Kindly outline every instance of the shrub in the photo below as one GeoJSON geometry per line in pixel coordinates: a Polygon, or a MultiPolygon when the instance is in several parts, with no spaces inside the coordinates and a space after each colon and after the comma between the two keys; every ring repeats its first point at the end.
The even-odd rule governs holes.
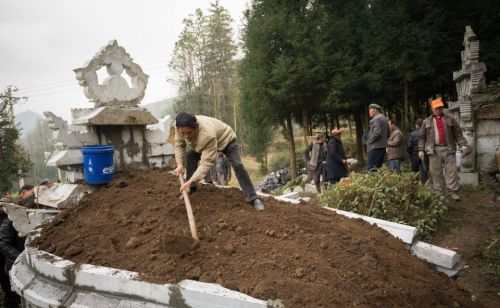
{"type": "MultiPolygon", "coordinates": [[[[269,166],[269,170],[273,172],[284,168],[289,168],[290,164],[289,151],[286,151],[278,153],[270,159],[269,166]]],[[[296,152],[297,169],[298,168],[304,168],[305,166],[305,162],[303,158],[303,153],[301,152],[296,152]]]]}
{"type": "Polygon", "coordinates": [[[399,175],[388,170],[385,166],[377,171],[364,174],[358,174],[354,173],[323,194],[320,201],[328,206],[364,215],[409,225],[416,227],[419,235],[423,237],[430,237],[436,229],[440,220],[447,209],[444,203],[444,197],[431,191],[419,182],[415,173],[403,173],[399,175]]]}

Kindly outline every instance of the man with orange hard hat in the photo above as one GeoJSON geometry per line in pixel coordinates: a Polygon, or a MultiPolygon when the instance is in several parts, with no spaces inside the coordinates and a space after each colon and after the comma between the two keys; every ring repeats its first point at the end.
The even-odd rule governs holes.
{"type": "Polygon", "coordinates": [[[420,130],[418,150],[419,150],[418,156],[423,160],[426,153],[429,157],[430,172],[433,182],[434,190],[443,194],[445,185],[449,195],[454,201],[459,201],[460,197],[458,193],[459,187],[459,181],[458,172],[456,164],[456,145],[459,145],[463,156],[468,155],[468,149],[467,142],[456,119],[444,113],[443,109],[444,105],[442,99],[439,98],[432,101],[431,105],[433,114],[424,120],[420,130]]]}

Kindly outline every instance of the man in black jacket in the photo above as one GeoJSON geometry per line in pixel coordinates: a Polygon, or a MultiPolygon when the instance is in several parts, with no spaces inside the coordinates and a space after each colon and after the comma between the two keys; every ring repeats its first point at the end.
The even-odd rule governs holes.
{"type": "MultiPolygon", "coordinates": [[[[4,307],[17,307],[20,302],[19,296],[11,290],[11,288],[8,274],[15,260],[24,249],[24,245],[26,237],[19,237],[18,233],[15,229],[11,220],[2,212],[2,220],[0,228],[0,279],[2,290],[4,293],[4,307]]],[[[33,186],[29,185],[24,185],[19,192],[19,198],[20,196],[19,204],[31,209],[34,204],[34,195],[33,186]]]]}
{"type": "Polygon", "coordinates": [[[412,172],[420,172],[420,178],[422,183],[425,184],[428,178],[428,156],[425,157],[423,162],[418,155],[418,147],[420,131],[420,127],[422,126],[423,120],[418,118],[415,122],[415,129],[410,135],[407,146],[407,151],[410,157],[411,166],[412,172]]]}

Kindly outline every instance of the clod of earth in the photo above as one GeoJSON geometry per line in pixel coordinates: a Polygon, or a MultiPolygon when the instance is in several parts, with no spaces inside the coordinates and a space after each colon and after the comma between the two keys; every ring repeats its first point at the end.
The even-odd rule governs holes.
{"type": "Polygon", "coordinates": [[[159,283],[175,283],[188,278],[208,282],[214,282],[231,289],[249,294],[263,300],[280,298],[286,307],[314,307],[375,306],[450,307],[456,302],[462,307],[478,307],[481,303],[472,303],[470,294],[458,288],[453,281],[435,271],[433,266],[412,256],[401,242],[380,229],[358,220],[346,219],[313,203],[294,205],[265,198],[266,210],[258,213],[244,199],[239,189],[222,189],[209,185],[200,185],[198,191],[190,196],[201,238],[201,247],[183,255],[164,253],[160,247],[165,233],[189,237],[189,228],[185,209],[178,197],[178,178],[162,170],[130,170],[117,176],[111,184],[89,195],[77,206],[62,213],[43,228],[41,236],[31,244],[77,263],[88,263],[139,272],[143,280],[159,283]],[[123,180],[129,185],[117,188],[123,180]],[[147,194],[146,189],[151,189],[153,193],[147,194]]]}

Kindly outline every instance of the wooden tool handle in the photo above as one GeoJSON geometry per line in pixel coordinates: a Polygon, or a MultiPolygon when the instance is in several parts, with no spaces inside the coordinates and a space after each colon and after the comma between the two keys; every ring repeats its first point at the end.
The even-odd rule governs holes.
{"type": "MultiPolygon", "coordinates": [[[[190,229],[192,237],[197,241],[199,241],[199,239],[197,235],[197,231],[194,217],[193,213],[188,194],[186,191],[182,190],[182,193],[184,200],[187,212],[190,229]]],[[[184,186],[184,181],[183,177],[180,173],[179,175],[179,179],[182,187],[183,184],[184,186]]]]}

